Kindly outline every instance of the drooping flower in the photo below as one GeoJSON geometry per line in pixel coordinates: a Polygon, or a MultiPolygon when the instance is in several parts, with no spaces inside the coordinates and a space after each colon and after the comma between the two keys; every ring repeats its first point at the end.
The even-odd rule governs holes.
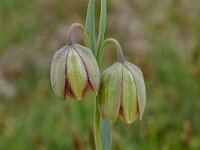
{"type": "MultiPolygon", "coordinates": [[[[144,80],[143,75],[141,71],[138,67],[133,64],[126,61],[125,60],[122,52],[121,47],[119,48],[118,49],[118,54],[119,58],[117,62],[112,65],[112,66],[105,70],[101,76],[101,79],[99,95],[99,104],[102,116],[105,119],[112,123],[113,123],[117,120],[118,116],[124,121],[124,122],[129,124],[134,122],[138,117],[141,119],[144,111],[146,100],[146,92],[144,80]]],[[[118,44],[117,44],[118,47],[120,45],[118,44]]],[[[115,43],[116,44],[116,41],[114,41],[115,43]]]]}
{"type": "Polygon", "coordinates": [[[71,40],[70,39],[69,45],[65,46],[56,52],[53,57],[51,68],[51,83],[54,91],[57,96],[58,96],[62,99],[66,99],[66,96],[71,97],[69,98],[80,100],[91,90],[97,94],[98,92],[100,81],[100,75],[98,66],[95,58],[92,53],[90,49],[82,46],[78,44],[73,44],[71,40]]]}

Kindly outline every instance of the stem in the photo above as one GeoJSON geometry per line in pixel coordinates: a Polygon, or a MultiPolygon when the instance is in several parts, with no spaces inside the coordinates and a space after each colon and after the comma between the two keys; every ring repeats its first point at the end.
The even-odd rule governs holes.
{"type": "Polygon", "coordinates": [[[122,63],[126,62],[125,61],[125,60],[121,46],[118,41],[112,38],[107,39],[105,41],[105,45],[111,43],[113,43],[115,46],[117,51],[118,57],[118,61],[122,63]]]}
{"type": "MultiPolygon", "coordinates": [[[[105,30],[106,26],[106,13],[107,5],[106,7],[107,0],[101,0],[101,10],[100,19],[99,32],[97,46],[96,48],[95,26],[95,11],[94,13],[95,7],[95,0],[89,0],[87,12],[86,23],[86,30],[89,37],[89,41],[91,46],[91,49],[98,62],[99,66],[99,69],[101,69],[101,57],[98,58],[98,54],[100,49],[101,49],[102,42],[104,41],[105,30]]],[[[109,150],[111,146],[111,126],[107,121],[101,120],[100,112],[98,106],[98,97],[97,95],[95,103],[94,120],[94,130],[95,144],[96,150],[105,150],[109,150]],[[103,121],[102,123],[101,125],[101,121],[103,121]]]]}
{"type": "Polygon", "coordinates": [[[100,49],[99,50],[97,57],[98,61],[98,65],[101,66],[101,62],[104,49],[104,48],[107,44],[112,43],[115,45],[117,52],[118,58],[118,62],[124,63],[125,61],[125,60],[122,49],[118,41],[113,38],[109,38],[105,40],[102,44],[100,49]]]}
{"type": "Polygon", "coordinates": [[[101,138],[100,123],[101,119],[100,118],[100,114],[98,106],[98,96],[97,96],[95,101],[95,105],[94,120],[94,130],[95,144],[96,150],[102,150],[101,142],[101,138]]]}
{"type": "Polygon", "coordinates": [[[69,46],[73,45],[72,30],[75,28],[79,28],[82,32],[84,36],[85,42],[88,48],[90,48],[90,46],[88,36],[86,31],[84,27],[84,26],[79,23],[74,23],[69,27],[68,32],[68,44],[69,46]]]}

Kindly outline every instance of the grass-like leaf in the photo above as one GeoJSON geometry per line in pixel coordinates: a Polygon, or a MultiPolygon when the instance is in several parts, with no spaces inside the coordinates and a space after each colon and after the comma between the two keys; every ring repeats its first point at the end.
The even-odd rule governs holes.
{"type": "Polygon", "coordinates": [[[95,0],[89,0],[87,12],[86,23],[86,30],[89,38],[89,42],[91,47],[91,49],[94,55],[96,56],[96,44],[95,29],[95,0]]]}
{"type": "Polygon", "coordinates": [[[110,150],[111,148],[111,134],[112,126],[109,122],[105,120],[101,120],[101,138],[102,150],[110,150]]]}
{"type": "Polygon", "coordinates": [[[99,52],[99,50],[101,45],[104,40],[105,31],[106,27],[106,16],[107,10],[107,6],[106,2],[107,4],[106,0],[101,0],[101,7],[100,22],[99,28],[98,43],[98,48],[97,46],[99,52]]]}

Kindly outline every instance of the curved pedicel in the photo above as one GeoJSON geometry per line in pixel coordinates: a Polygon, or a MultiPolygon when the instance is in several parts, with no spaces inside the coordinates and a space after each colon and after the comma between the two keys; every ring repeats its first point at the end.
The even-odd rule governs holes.
{"type": "Polygon", "coordinates": [[[84,36],[85,40],[85,42],[88,48],[91,48],[88,37],[87,33],[84,27],[84,26],[79,23],[74,23],[69,27],[68,32],[68,45],[71,46],[72,46],[74,42],[73,41],[72,34],[72,30],[75,28],[79,28],[82,32],[84,36]]]}
{"type": "Polygon", "coordinates": [[[117,52],[118,58],[118,62],[124,63],[125,61],[125,60],[122,49],[118,41],[113,38],[109,38],[105,40],[102,44],[97,56],[98,61],[100,62],[99,65],[100,67],[101,65],[101,61],[100,61],[102,58],[103,53],[104,49],[104,47],[108,44],[114,44],[115,47],[117,52]]]}

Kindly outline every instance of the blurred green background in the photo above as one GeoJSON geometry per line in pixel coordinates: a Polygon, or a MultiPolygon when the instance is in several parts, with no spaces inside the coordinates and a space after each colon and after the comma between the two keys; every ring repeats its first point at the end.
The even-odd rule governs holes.
{"type": "MultiPolygon", "coordinates": [[[[112,150],[200,150],[200,104],[200,6],[198,0],[108,0],[108,12],[106,37],[114,37],[120,41],[127,59],[141,68],[144,74],[147,90],[147,103],[143,120],[131,125],[125,125],[119,119],[113,128],[113,135],[112,150]]],[[[0,0],[0,150],[94,150],[93,131],[93,113],[94,101],[90,95],[84,101],[80,102],[68,100],[65,102],[58,99],[53,92],[50,83],[49,75],[51,62],[53,53],[67,43],[67,29],[71,23],[76,22],[85,23],[85,19],[88,0],[0,0]]],[[[103,67],[104,69],[111,65],[117,58],[112,46],[108,47],[104,55],[103,67]]],[[[83,43],[83,36],[76,31],[74,37],[78,43],[83,43]]],[[[96,18],[98,18],[100,8],[99,1],[97,1],[96,18]]],[[[96,19],[96,26],[98,23],[98,19],[96,19]]]]}

